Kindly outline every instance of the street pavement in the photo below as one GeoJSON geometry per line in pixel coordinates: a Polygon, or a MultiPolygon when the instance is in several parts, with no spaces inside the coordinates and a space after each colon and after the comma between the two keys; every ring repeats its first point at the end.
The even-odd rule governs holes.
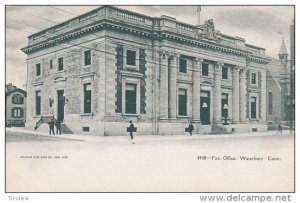
{"type": "Polygon", "coordinates": [[[6,128],[6,192],[13,192],[290,192],[294,191],[294,136],[290,136],[288,130],[281,135],[274,132],[230,134],[224,135],[179,135],[175,136],[139,135],[135,136],[135,144],[131,143],[130,136],[114,136],[74,135],[50,136],[46,134],[17,128],[6,128]],[[253,160],[240,160],[245,156],[253,160]]]}

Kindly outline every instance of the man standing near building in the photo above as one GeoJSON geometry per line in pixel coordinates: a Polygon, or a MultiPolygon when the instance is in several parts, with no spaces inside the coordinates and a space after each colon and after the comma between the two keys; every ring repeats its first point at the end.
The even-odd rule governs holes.
{"type": "Polygon", "coordinates": [[[192,135],[192,133],[194,129],[194,126],[190,120],[190,122],[188,128],[190,135],[191,137],[192,135]]]}
{"type": "Polygon", "coordinates": [[[131,140],[132,140],[132,144],[135,144],[133,140],[133,132],[135,132],[135,128],[134,125],[131,120],[129,121],[130,125],[129,129],[131,140]]]}
{"type": "Polygon", "coordinates": [[[282,126],[280,122],[278,124],[278,128],[276,134],[280,133],[281,135],[282,133],[282,126]]]}
{"type": "Polygon", "coordinates": [[[52,131],[53,135],[55,135],[54,130],[54,126],[55,124],[54,121],[53,117],[50,121],[49,123],[48,121],[49,129],[49,134],[50,136],[52,131]]]}
{"type": "Polygon", "coordinates": [[[58,134],[61,135],[61,123],[63,122],[58,120],[56,124],[57,131],[56,129],[57,136],[58,134]]]}

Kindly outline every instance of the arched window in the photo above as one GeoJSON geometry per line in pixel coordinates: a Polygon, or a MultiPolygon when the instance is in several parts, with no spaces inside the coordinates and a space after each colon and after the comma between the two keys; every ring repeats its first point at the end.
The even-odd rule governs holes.
{"type": "Polygon", "coordinates": [[[24,103],[24,99],[22,95],[18,94],[15,94],[12,98],[12,103],[15,104],[23,104],[24,103]]]}
{"type": "Polygon", "coordinates": [[[273,113],[273,97],[272,92],[269,92],[268,95],[268,113],[271,114],[273,113]]]}

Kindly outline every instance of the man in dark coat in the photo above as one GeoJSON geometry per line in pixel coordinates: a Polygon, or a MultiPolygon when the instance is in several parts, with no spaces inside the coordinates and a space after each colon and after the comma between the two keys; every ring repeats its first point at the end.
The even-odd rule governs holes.
{"type": "Polygon", "coordinates": [[[281,123],[278,123],[278,129],[276,133],[276,134],[280,132],[282,135],[282,127],[281,123]]]}
{"type": "Polygon", "coordinates": [[[57,129],[56,130],[57,136],[58,134],[61,135],[61,123],[63,122],[58,120],[56,126],[57,129]]]}
{"type": "Polygon", "coordinates": [[[130,128],[129,126],[130,131],[130,135],[132,142],[132,144],[135,144],[133,140],[133,137],[134,125],[130,119],[129,124],[130,122],[130,128]]]}
{"type": "Polygon", "coordinates": [[[192,136],[192,133],[194,129],[194,126],[190,120],[189,127],[188,125],[190,136],[192,136]]]}
{"type": "Polygon", "coordinates": [[[55,135],[54,131],[54,127],[55,123],[53,117],[50,121],[49,123],[48,121],[49,129],[49,134],[50,136],[52,131],[53,135],[55,135]]]}

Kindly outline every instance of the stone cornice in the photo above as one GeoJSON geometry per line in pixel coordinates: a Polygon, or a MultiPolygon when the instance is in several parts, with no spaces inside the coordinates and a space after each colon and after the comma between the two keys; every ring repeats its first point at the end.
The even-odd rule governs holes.
{"type": "Polygon", "coordinates": [[[252,52],[245,49],[241,49],[217,43],[218,42],[201,39],[195,37],[187,36],[180,35],[180,34],[164,30],[163,31],[159,31],[152,29],[147,29],[143,27],[139,27],[134,25],[125,25],[118,22],[113,21],[106,19],[104,19],[97,22],[82,28],[78,28],[63,34],[54,36],[50,36],[44,40],[35,44],[30,45],[21,49],[24,53],[29,54],[47,48],[73,40],[85,35],[94,33],[101,30],[105,29],[109,29],[120,30],[118,31],[129,33],[143,37],[151,38],[154,40],[162,40],[166,39],[182,43],[186,43],[192,45],[214,50],[244,57],[247,57],[249,60],[264,64],[266,64],[270,61],[266,57],[254,55],[252,55],[252,52]]]}

